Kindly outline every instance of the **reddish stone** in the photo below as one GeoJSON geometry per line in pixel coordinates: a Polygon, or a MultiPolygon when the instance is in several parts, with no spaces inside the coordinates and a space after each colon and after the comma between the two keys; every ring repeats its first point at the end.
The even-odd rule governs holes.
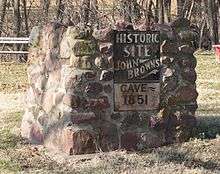
{"type": "Polygon", "coordinates": [[[34,124],[32,124],[30,132],[30,138],[32,142],[38,144],[42,144],[44,140],[44,136],[42,131],[39,126],[40,125],[34,124]]]}
{"type": "Polygon", "coordinates": [[[179,88],[176,93],[175,96],[170,97],[169,102],[169,104],[175,104],[181,102],[189,102],[194,101],[196,100],[198,96],[198,92],[196,91],[195,87],[191,86],[183,86],[179,88]]]}
{"type": "Polygon", "coordinates": [[[71,127],[66,127],[68,128],[63,129],[60,141],[62,142],[60,142],[62,145],[62,150],[70,155],[78,155],[83,154],[94,153],[96,150],[96,145],[95,147],[96,140],[94,134],[86,130],[82,130],[76,131],[72,130],[71,127]]]}
{"type": "Polygon", "coordinates": [[[195,70],[194,69],[186,68],[184,70],[183,68],[182,74],[181,72],[183,79],[184,79],[190,82],[195,82],[197,78],[197,75],[195,70]]]}
{"type": "Polygon", "coordinates": [[[111,85],[104,85],[103,90],[104,88],[104,92],[108,94],[112,92],[113,89],[112,89],[111,85]]]}
{"type": "Polygon", "coordinates": [[[138,145],[140,141],[140,137],[136,134],[138,133],[132,132],[128,132],[124,133],[121,137],[121,148],[125,148],[124,149],[133,151],[134,150],[138,150],[138,145]]]}
{"type": "Polygon", "coordinates": [[[87,93],[89,95],[95,95],[93,96],[97,95],[103,91],[103,87],[102,84],[95,82],[91,82],[93,83],[89,83],[86,87],[85,89],[85,93],[87,93]]]}
{"type": "Polygon", "coordinates": [[[161,51],[163,55],[173,54],[177,54],[179,51],[176,43],[172,43],[168,41],[164,41],[161,46],[161,51]]]}
{"type": "Polygon", "coordinates": [[[75,124],[86,123],[96,120],[96,115],[92,112],[88,112],[90,113],[73,113],[71,117],[72,122],[75,124]]]}
{"type": "Polygon", "coordinates": [[[93,110],[102,110],[106,109],[110,107],[109,101],[107,96],[103,96],[101,97],[100,97],[96,99],[88,99],[86,104],[86,108],[89,108],[93,110]]]}
{"type": "Polygon", "coordinates": [[[97,73],[95,72],[86,72],[85,75],[86,80],[95,80],[96,79],[97,73]]]}

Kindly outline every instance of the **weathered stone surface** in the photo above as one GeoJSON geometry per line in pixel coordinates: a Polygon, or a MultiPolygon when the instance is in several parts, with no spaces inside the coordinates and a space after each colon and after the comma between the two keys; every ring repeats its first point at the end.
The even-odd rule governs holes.
{"type": "Polygon", "coordinates": [[[163,41],[165,40],[174,41],[176,36],[175,35],[173,32],[172,28],[167,24],[154,24],[154,26],[153,26],[155,30],[160,31],[160,40],[163,41]]]}
{"type": "Polygon", "coordinates": [[[178,46],[176,43],[172,43],[168,41],[164,41],[161,46],[161,52],[163,55],[172,54],[178,54],[179,51],[177,46],[178,46]]]}
{"type": "Polygon", "coordinates": [[[71,116],[71,121],[75,124],[88,123],[92,121],[96,120],[96,115],[92,112],[88,112],[90,113],[73,113],[71,116]]]}
{"type": "Polygon", "coordinates": [[[66,58],[66,59],[70,58],[71,54],[71,48],[68,41],[67,34],[68,33],[64,33],[64,35],[60,44],[60,57],[62,58],[66,58]]]}
{"type": "Polygon", "coordinates": [[[103,91],[103,87],[102,84],[96,82],[92,82],[88,84],[85,89],[85,93],[89,95],[95,95],[95,96],[102,92],[103,91]]]}
{"type": "Polygon", "coordinates": [[[149,148],[154,148],[163,146],[165,144],[165,140],[163,134],[161,132],[151,131],[146,131],[145,133],[141,133],[140,138],[141,138],[140,142],[141,141],[142,146],[146,148],[146,147],[149,148]]]}
{"type": "Polygon", "coordinates": [[[138,146],[141,139],[139,135],[135,132],[130,131],[128,132],[124,132],[126,133],[122,134],[121,139],[121,148],[132,151],[137,150],[138,150],[138,146]]]}
{"type": "Polygon", "coordinates": [[[114,113],[111,115],[111,119],[116,120],[118,120],[122,118],[122,115],[119,113],[114,113]]]}
{"type": "Polygon", "coordinates": [[[40,39],[40,27],[38,26],[36,26],[32,28],[30,35],[30,39],[29,40],[32,47],[34,47],[38,46],[40,39]]]}
{"type": "MultiPolygon", "coordinates": [[[[196,76],[195,68],[196,66],[196,59],[193,55],[195,50],[191,44],[192,40],[197,32],[190,28],[187,20],[179,19],[170,26],[165,24],[158,24],[146,27],[145,23],[139,24],[145,29],[155,29],[161,31],[163,44],[161,46],[163,70],[161,76],[161,112],[157,111],[135,112],[130,111],[122,113],[118,113],[114,111],[113,80],[112,34],[113,30],[109,28],[100,31],[96,30],[92,35],[92,30],[87,28],[71,27],[67,28],[60,24],[50,24],[43,28],[39,33],[39,42],[32,46],[29,56],[28,65],[28,77],[31,86],[27,94],[27,108],[22,121],[22,136],[28,139],[32,142],[45,144],[48,147],[52,146],[59,150],[63,150],[69,154],[77,154],[92,153],[99,149],[106,151],[115,150],[119,148],[124,148],[128,150],[141,150],[144,148],[161,146],[170,143],[186,141],[190,136],[190,132],[195,125],[195,112],[198,106],[196,100],[198,95],[195,84],[196,76]],[[69,58],[70,65],[62,58],[69,58]]],[[[123,22],[117,24],[116,29],[132,31],[134,29],[133,25],[123,22]]]]}
{"type": "Polygon", "coordinates": [[[93,71],[89,72],[86,72],[85,75],[86,80],[92,81],[95,80],[97,76],[97,72],[91,72],[93,71]]]}
{"type": "Polygon", "coordinates": [[[196,65],[197,65],[197,61],[195,57],[194,56],[190,56],[188,57],[182,57],[179,59],[178,60],[179,64],[181,68],[188,68],[195,69],[196,65]]]}
{"type": "Polygon", "coordinates": [[[98,46],[95,40],[94,41],[88,40],[77,40],[74,45],[73,49],[75,57],[76,56],[89,56],[97,54],[98,48],[98,46]]]}
{"type": "Polygon", "coordinates": [[[107,60],[102,57],[97,57],[95,60],[95,64],[98,68],[103,69],[107,68],[108,66],[108,62],[106,61],[107,60]]]}
{"type": "Polygon", "coordinates": [[[178,34],[180,38],[183,42],[190,42],[196,40],[197,36],[195,32],[190,30],[186,30],[184,31],[180,31],[178,34]]]}
{"type": "Polygon", "coordinates": [[[76,131],[71,129],[71,127],[63,128],[61,141],[62,145],[62,150],[69,154],[70,155],[78,155],[83,154],[94,153],[96,150],[95,142],[96,142],[94,135],[90,132],[86,130],[80,130],[76,131]]]}
{"type": "Polygon", "coordinates": [[[162,73],[164,78],[165,77],[169,77],[173,76],[174,72],[172,71],[175,71],[170,68],[163,68],[162,73]]]}
{"type": "Polygon", "coordinates": [[[193,86],[183,86],[179,88],[176,94],[175,98],[176,102],[188,102],[196,100],[198,96],[198,92],[197,92],[195,87],[193,86]]]}
{"type": "Polygon", "coordinates": [[[63,104],[64,104],[72,108],[78,108],[80,106],[81,102],[80,97],[72,94],[66,94],[63,98],[63,104]]]}
{"type": "Polygon", "coordinates": [[[100,46],[100,53],[104,55],[109,55],[110,54],[111,55],[113,51],[113,47],[112,43],[102,43],[100,46]]]}
{"type": "Polygon", "coordinates": [[[170,65],[174,62],[174,58],[169,56],[162,56],[161,59],[162,63],[166,65],[170,65]]]}
{"type": "Polygon", "coordinates": [[[110,105],[108,98],[109,97],[103,96],[96,99],[88,99],[86,103],[85,107],[92,110],[96,110],[99,111],[107,109],[111,106],[110,105]]]}
{"type": "Polygon", "coordinates": [[[90,70],[94,67],[94,62],[93,64],[94,60],[93,57],[87,56],[79,57],[75,57],[73,54],[70,59],[71,63],[70,64],[74,67],[81,69],[85,69],[90,70]]]}
{"type": "Polygon", "coordinates": [[[183,73],[181,73],[183,78],[185,79],[183,80],[186,80],[190,82],[195,82],[197,78],[197,75],[195,70],[190,68],[186,68],[181,72],[183,73]]]}
{"type": "Polygon", "coordinates": [[[43,131],[38,124],[34,123],[36,124],[32,124],[30,132],[30,137],[32,141],[33,142],[37,144],[42,144],[44,140],[44,136],[43,131]]]}
{"type": "Polygon", "coordinates": [[[46,113],[49,113],[54,107],[54,94],[51,90],[50,92],[44,92],[43,95],[42,103],[42,107],[46,113]]]}
{"type": "Polygon", "coordinates": [[[179,47],[179,51],[184,54],[192,55],[195,51],[195,49],[194,48],[189,46],[190,45],[183,45],[179,47]]]}
{"type": "Polygon", "coordinates": [[[111,85],[104,85],[103,88],[104,92],[108,94],[110,94],[113,90],[111,85]]]}
{"type": "Polygon", "coordinates": [[[125,130],[129,128],[130,127],[135,126],[139,126],[141,122],[140,118],[139,113],[135,112],[131,114],[127,114],[127,115],[124,120],[123,119],[122,126],[121,125],[122,129],[126,129],[125,130]]]}
{"type": "Polygon", "coordinates": [[[111,42],[113,31],[111,28],[107,28],[99,30],[94,30],[93,35],[93,37],[100,41],[105,42],[111,42]]]}
{"type": "Polygon", "coordinates": [[[100,125],[100,129],[101,149],[104,151],[108,151],[117,150],[119,147],[119,136],[117,128],[117,126],[109,122],[101,122],[100,125]]]}
{"type": "Polygon", "coordinates": [[[113,72],[111,71],[103,70],[100,77],[100,81],[108,81],[113,80],[113,72]]]}

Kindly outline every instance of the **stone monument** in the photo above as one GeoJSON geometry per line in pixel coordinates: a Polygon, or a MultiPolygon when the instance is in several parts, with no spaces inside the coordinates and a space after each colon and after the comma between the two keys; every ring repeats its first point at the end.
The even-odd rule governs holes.
{"type": "Polygon", "coordinates": [[[195,50],[194,43],[199,35],[191,29],[190,23],[187,19],[181,18],[168,25],[154,24],[149,31],[144,26],[135,26],[124,23],[119,23],[113,28],[106,28],[93,31],[89,29],[63,25],[59,23],[50,23],[43,27],[35,27],[32,32],[30,52],[28,58],[28,75],[30,87],[27,91],[26,104],[26,110],[22,121],[21,130],[22,136],[28,139],[31,143],[44,145],[49,149],[61,151],[70,154],[80,154],[93,153],[101,151],[110,151],[118,149],[135,150],[141,150],[145,148],[158,147],[172,143],[186,141],[190,138],[191,132],[196,123],[195,112],[197,108],[196,74],[195,70],[196,64],[196,59],[193,54],[195,50]]]}

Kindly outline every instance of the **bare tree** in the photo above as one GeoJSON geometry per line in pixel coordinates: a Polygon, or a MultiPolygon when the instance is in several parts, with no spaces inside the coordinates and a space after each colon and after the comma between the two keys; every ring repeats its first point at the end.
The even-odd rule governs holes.
{"type": "Polygon", "coordinates": [[[21,25],[21,21],[20,6],[20,0],[14,0],[14,10],[13,8],[14,12],[14,33],[18,38],[20,35],[21,25]]]}
{"type": "Polygon", "coordinates": [[[159,0],[158,2],[159,16],[158,15],[159,19],[159,22],[160,24],[164,23],[164,0],[159,0]]]}
{"type": "Polygon", "coordinates": [[[85,26],[89,23],[90,9],[90,0],[82,0],[81,10],[82,16],[81,17],[81,21],[83,25],[84,26],[85,26]]]}
{"type": "Polygon", "coordinates": [[[171,21],[171,0],[164,0],[163,4],[164,2],[163,6],[164,4],[164,21],[168,23],[169,22],[171,21]]]}
{"type": "Polygon", "coordinates": [[[208,7],[208,19],[210,28],[210,32],[212,43],[213,44],[217,44],[219,42],[218,29],[218,12],[217,5],[215,1],[216,0],[209,0],[207,1],[208,5],[207,3],[208,7]]]}
{"type": "Polygon", "coordinates": [[[56,16],[56,20],[60,22],[62,22],[64,13],[64,8],[65,8],[64,4],[62,0],[57,0],[56,3],[57,9],[56,16]]]}
{"type": "Polygon", "coordinates": [[[41,0],[41,3],[44,14],[46,18],[48,17],[50,4],[50,0],[41,0]]]}
{"type": "Polygon", "coordinates": [[[0,0],[0,36],[1,36],[3,28],[4,21],[6,12],[6,8],[7,0],[0,0]]]}
{"type": "Polygon", "coordinates": [[[23,7],[24,17],[25,29],[27,37],[29,34],[29,28],[28,21],[27,8],[26,0],[22,0],[23,7]]]}

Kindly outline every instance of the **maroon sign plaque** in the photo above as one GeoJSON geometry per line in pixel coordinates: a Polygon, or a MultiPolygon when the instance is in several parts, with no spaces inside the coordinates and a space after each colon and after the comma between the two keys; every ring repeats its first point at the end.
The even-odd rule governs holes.
{"type": "Polygon", "coordinates": [[[114,97],[115,111],[141,111],[154,110],[158,109],[159,105],[160,97],[160,71],[161,67],[160,56],[160,35],[158,31],[115,31],[114,34],[113,55],[114,65],[114,97]]]}

